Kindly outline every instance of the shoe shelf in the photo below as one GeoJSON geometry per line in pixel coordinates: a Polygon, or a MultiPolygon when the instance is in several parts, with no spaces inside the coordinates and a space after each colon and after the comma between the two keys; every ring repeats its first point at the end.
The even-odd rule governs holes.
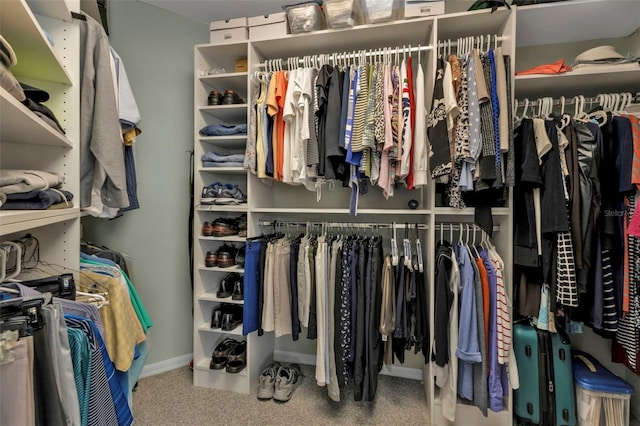
{"type": "Polygon", "coordinates": [[[203,293],[198,296],[198,300],[203,301],[223,303],[236,304],[242,305],[244,304],[244,300],[233,300],[232,297],[220,298],[214,293],[203,293]]]}
{"type": "Polygon", "coordinates": [[[210,75],[204,76],[199,78],[199,81],[203,84],[222,93],[228,89],[234,90],[236,93],[246,93],[247,72],[239,72],[237,73],[227,73],[210,75]]]}
{"type": "Polygon", "coordinates": [[[199,240],[206,241],[219,241],[238,242],[242,242],[242,243],[246,242],[246,237],[240,237],[236,235],[232,235],[234,236],[214,237],[210,237],[202,236],[198,237],[199,240]]]}
{"type": "Polygon", "coordinates": [[[198,172],[206,172],[224,174],[242,174],[247,172],[246,168],[240,167],[202,167],[198,168],[198,172]]]}
{"type": "Polygon", "coordinates": [[[203,212],[247,212],[248,208],[246,204],[240,205],[200,205],[196,210],[203,212]]]}
{"type": "Polygon", "coordinates": [[[199,265],[198,270],[203,271],[207,271],[228,272],[235,272],[243,274],[244,272],[244,268],[242,268],[236,265],[237,266],[227,267],[216,267],[218,266],[211,267],[207,267],[203,265],[199,265]]]}
{"type": "Polygon", "coordinates": [[[211,328],[209,323],[202,323],[198,328],[199,331],[212,333],[223,334],[238,336],[242,336],[242,328],[243,330],[242,324],[238,325],[237,327],[232,330],[228,331],[222,330],[221,328],[215,329],[211,328]]]}
{"type": "Polygon", "coordinates": [[[204,106],[197,108],[201,113],[205,113],[219,119],[231,124],[246,123],[247,109],[247,104],[231,104],[229,105],[224,105],[204,106]]]}
{"type": "Polygon", "coordinates": [[[216,370],[208,368],[210,364],[211,358],[207,359],[205,358],[195,363],[194,368],[200,370],[211,372],[213,374],[219,375],[240,376],[246,377],[248,373],[247,372],[247,367],[237,373],[227,373],[225,369],[216,370]]]}

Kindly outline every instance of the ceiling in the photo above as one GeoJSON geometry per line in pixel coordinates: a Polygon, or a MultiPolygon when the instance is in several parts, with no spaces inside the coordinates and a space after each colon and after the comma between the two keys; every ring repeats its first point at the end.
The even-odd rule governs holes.
{"type": "Polygon", "coordinates": [[[301,2],[294,0],[140,0],[140,1],[177,14],[197,22],[208,24],[212,21],[241,17],[247,17],[263,15],[283,11],[282,5],[289,4],[295,4],[301,2]]]}

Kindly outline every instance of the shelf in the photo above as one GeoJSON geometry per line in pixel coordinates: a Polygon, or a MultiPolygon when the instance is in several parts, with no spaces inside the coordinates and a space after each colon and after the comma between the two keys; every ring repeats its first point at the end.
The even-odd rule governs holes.
{"type": "Polygon", "coordinates": [[[218,147],[231,148],[245,148],[247,139],[247,135],[233,135],[231,136],[222,136],[198,137],[198,140],[205,143],[212,144],[218,147]]]}
{"type": "Polygon", "coordinates": [[[221,43],[211,44],[206,44],[196,45],[195,48],[203,55],[209,57],[219,57],[246,58],[247,52],[248,41],[244,41],[240,42],[221,43]]]}
{"type": "Polygon", "coordinates": [[[199,107],[198,109],[201,113],[205,113],[228,123],[237,124],[246,123],[247,115],[247,104],[233,104],[231,105],[222,105],[199,107]]]}
{"type": "Polygon", "coordinates": [[[515,95],[520,100],[527,98],[536,98],[543,96],[557,97],[562,96],[572,96],[578,94],[590,96],[600,93],[636,91],[640,90],[640,68],[635,70],[623,70],[617,71],[609,69],[595,72],[570,72],[554,75],[529,75],[515,76],[515,95]]]}
{"type": "Polygon", "coordinates": [[[70,220],[79,219],[80,208],[68,208],[70,209],[48,210],[0,210],[0,235],[5,235],[13,233],[20,232],[39,227],[70,220]]]}
{"type": "MultiPolygon", "coordinates": [[[[343,208],[313,209],[311,208],[253,208],[251,212],[262,213],[312,214],[349,214],[349,208],[343,208]]],[[[358,209],[358,215],[426,215],[430,214],[430,210],[420,209],[413,210],[407,209],[358,209]]]]}
{"type": "Polygon", "coordinates": [[[248,373],[247,372],[248,368],[246,367],[238,373],[227,373],[225,369],[215,370],[209,368],[210,363],[211,359],[210,358],[206,358],[202,360],[195,363],[195,369],[207,371],[217,375],[222,374],[232,376],[239,376],[246,377],[248,373]]]}
{"type": "Polygon", "coordinates": [[[208,323],[202,323],[198,328],[199,331],[214,333],[221,334],[233,335],[238,336],[242,336],[242,328],[243,330],[242,324],[238,325],[234,330],[229,331],[225,331],[221,329],[214,329],[210,328],[210,324],[208,323]]]}
{"type": "Polygon", "coordinates": [[[247,204],[242,204],[238,205],[201,205],[197,207],[197,211],[204,212],[247,212],[248,210],[247,204]]]}
{"type": "Polygon", "coordinates": [[[2,31],[2,35],[12,47],[18,59],[17,64],[11,68],[12,73],[18,77],[25,77],[40,80],[51,81],[71,85],[72,79],[54,50],[32,12],[24,0],[2,0],[0,18],[0,27],[2,31]]]}
{"type": "Polygon", "coordinates": [[[504,26],[510,15],[510,11],[504,7],[493,12],[489,9],[443,15],[438,17],[438,40],[454,39],[471,35],[488,34],[495,34],[499,35],[502,33],[504,26]]]}
{"type": "Polygon", "coordinates": [[[579,41],[627,37],[640,27],[640,2],[636,0],[574,0],[561,2],[517,7],[516,43],[517,47],[575,42],[579,41]],[[595,19],[598,25],[593,25],[595,19]]]}
{"type": "Polygon", "coordinates": [[[225,90],[231,89],[238,93],[246,93],[248,72],[239,72],[237,73],[226,73],[197,77],[200,82],[211,86],[223,94],[225,90]]]}
{"type": "Polygon", "coordinates": [[[245,174],[248,170],[243,167],[201,167],[197,169],[200,172],[218,173],[223,174],[245,174]]]}
{"type": "Polygon", "coordinates": [[[266,58],[284,58],[309,55],[367,49],[379,49],[383,47],[400,47],[411,44],[415,46],[420,45],[428,45],[430,40],[433,26],[433,17],[413,19],[379,24],[363,25],[352,28],[322,30],[303,34],[291,34],[268,40],[253,41],[252,45],[266,58]]]}
{"type": "Polygon", "coordinates": [[[0,141],[8,143],[18,143],[23,144],[57,146],[71,148],[72,144],[65,136],[52,128],[22,104],[10,94],[4,88],[0,87],[0,109],[2,117],[2,126],[0,126],[0,141]]]}
{"type": "Polygon", "coordinates": [[[246,242],[246,237],[233,236],[219,237],[213,237],[199,236],[198,239],[202,241],[218,241],[225,242],[223,241],[238,242],[242,242],[242,243],[246,242]]]}
{"type": "Polygon", "coordinates": [[[65,1],[66,0],[27,0],[27,3],[34,14],[40,15],[68,22],[72,21],[71,13],[65,1]]]}
{"type": "Polygon", "coordinates": [[[244,268],[242,268],[236,265],[231,267],[207,267],[203,265],[199,265],[198,270],[204,271],[227,272],[229,273],[234,272],[242,274],[244,273],[244,268]]]}
{"type": "MultiPolygon", "coordinates": [[[[434,210],[436,215],[445,215],[449,216],[453,215],[462,216],[470,216],[473,218],[475,214],[475,208],[471,207],[460,209],[448,207],[436,207],[434,210]]],[[[509,209],[505,207],[492,207],[492,214],[495,218],[495,216],[509,216],[509,209]]]]}
{"type": "Polygon", "coordinates": [[[215,293],[203,293],[196,298],[201,301],[206,301],[222,303],[237,304],[242,305],[244,304],[244,300],[233,300],[230,295],[230,297],[225,298],[221,298],[217,297],[215,293]]]}

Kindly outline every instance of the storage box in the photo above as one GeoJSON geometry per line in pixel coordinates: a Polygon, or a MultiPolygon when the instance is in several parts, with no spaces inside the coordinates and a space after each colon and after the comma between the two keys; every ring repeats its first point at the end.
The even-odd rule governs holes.
{"type": "Polygon", "coordinates": [[[287,34],[287,26],[285,12],[253,17],[248,18],[249,28],[249,36],[250,40],[260,40],[276,38],[283,36],[287,34]]]}
{"type": "Polygon", "coordinates": [[[319,4],[315,2],[310,2],[294,6],[291,6],[286,9],[286,14],[289,28],[291,34],[303,33],[326,29],[326,22],[324,14],[321,10],[319,4]]]}
{"type": "Polygon", "coordinates": [[[367,24],[380,23],[403,19],[404,17],[404,6],[405,0],[361,0],[361,5],[360,7],[364,14],[364,19],[367,24]]]}
{"type": "Polygon", "coordinates": [[[223,29],[210,31],[210,43],[225,43],[239,41],[244,41],[248,40],[248,30],[245,26],[241,28],[237,28],[223,29]]]}
{"type": "Polygon", "coordinates": [[[583,352],[574,351],[572,361],[574,380],[576,387],[577,422],[578,426],[619,425],[629,425],[630,411],[630,399],[635,390],[631,385],[605,368],[592,356],[583,352]]]}
{"type": "Polygon", "coordinates": [[[405,18],[413,18],[431,16],[436,15],[440,15],[445,13],[445,3],[443,0],[439,1],[413,1],[407,0],[405,4],[404,14],[405,18]]]}
{"type": "Polygon", "coordinates": [[[364,23],[358,0],[325,0],[323,5],[328,27],[333,29],[353,27],[364,23]]]}
{"type": "Polygon", "coordinates": [[[210,31],[225,29],[237,28],[246,27],[248,26],[248,22],[246,17],[238,18],[216,21],[210,22],[210,31]]]}
{"type": "Polygon", "coordinates": [[[237,59],[235,62],[235,72],[247,72],[248,68],[247,59],[237,59]]]}

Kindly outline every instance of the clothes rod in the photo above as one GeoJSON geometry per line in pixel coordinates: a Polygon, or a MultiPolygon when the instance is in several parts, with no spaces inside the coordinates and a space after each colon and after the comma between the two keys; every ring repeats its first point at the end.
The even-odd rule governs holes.
{"type": "Polygon", "coordinates": [[[500,42],[507,40],[507,36],[489,35],[486,41],[483,36],[462,37],[458,39],[454,40],[449,39],[445,41],[446,40],[438,40],[437,44],[438,48],[449,47],[454,47],[460,44],[464,44],[466,39],[472,38],[474,40],[471,42],[467,42],[475,47],[482,48],[485,43],[492,43],[496,44],[500,42]]]}
{"type": "MultiPolygon", "coordinates": [[[[409,44],[409,47],[405,46],[401,47],[386,47],[373,50],[368,50],[362,51],[362,49],[351,52],[329,53],[322,54],[306,55],[302,57],[292,58],[297,59],[298,63],[304,65],[305,56],[313,58],[318,57],[325,57],[331,60],[335,59],[340,60],[346,59],[359,58],[364,55],[365,57],[378,56],[385,54],[408,53],[421,52],[433,49],[433,46],[425,46],[411,47],[409,44]]],[[[280,59],[273,59],[271,63],[281,61],[283,65],[287,65],[288,60],[280,59]]],[[[267,67],[268,61],[258,64],[259,67],[263,68],[267,67]]]]}
{"type": "MultiPolygon", "coordinates": [[[[395,229],[414,229],[425,230],[429,230],[429,225],[420,223],[411,222],[393,223],[385,222],[381,223],[361,222],[328,222],[306,221],[272,221],[262,220],[258,222],[260,226],[278,226],[290,227],[323,226],[332,228],[351,229],[371,229],[375,228],[384,229],[390,229],[395,227],[395,229]]],[[[459,222],[461,223],[437,223],[434,228],[438,230],[441,228],[460,231],[462,224],[462,230],[466,232],[466,226],[472,226],[475,233],[483,230],[477,225],[469,223],[459,222]]],[[[495,225],[492,231],[499,231],[501,226],[495,225]]]]}
{"type": "MultiPolygon", "coordinates": [[[[603,101],[599,96],[603,95],[599,95],[595,97],[581,98],[578,96],[556,99],[558,98],[552,98],[552,105],[554,106],[567,105],[573,105],[577,102],[590,104],[599,103],[603,101]]],[[[538,106],[544,102],[544,97],[534,99],[530,100],[526,99],[517,102],[517,106],[529,106],[534,107],[538,106]]],[[[631,95],[634,102],[637,102],[640,97],[640,92],[634,95],[628,92],[624,93],[616,93],[602,94],[605,95],[631,95]]]]}

